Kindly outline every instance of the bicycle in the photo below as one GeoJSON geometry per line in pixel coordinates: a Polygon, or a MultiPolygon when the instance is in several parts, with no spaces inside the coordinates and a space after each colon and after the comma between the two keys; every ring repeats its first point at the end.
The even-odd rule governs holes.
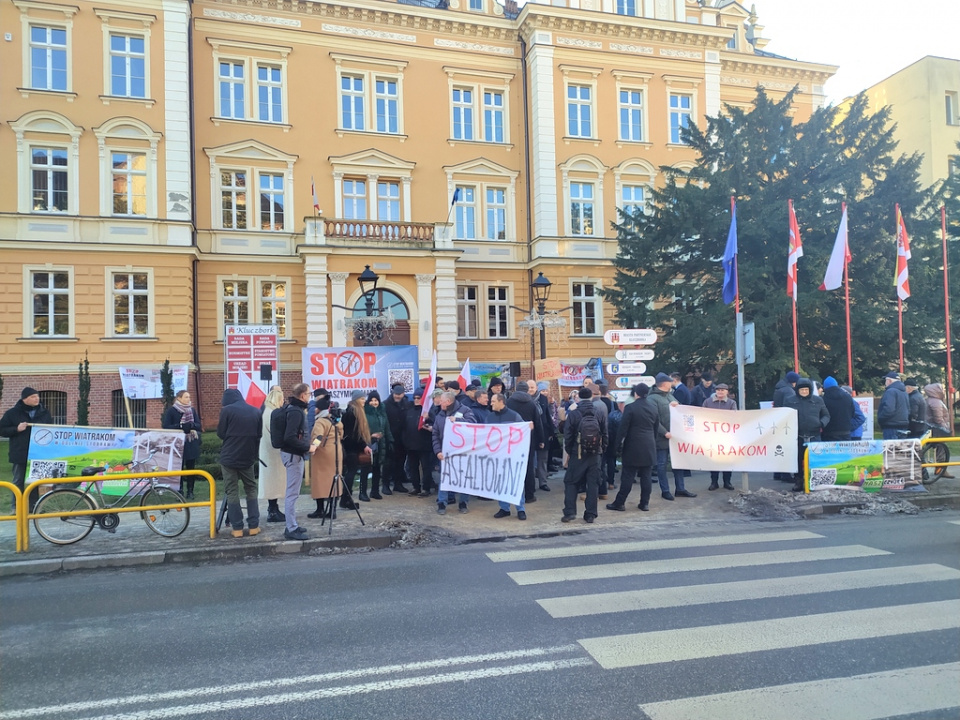
{"type": "MultiPolygon", "coordinates": [[[[34,518],[34,526],[41,537],[54,544],[63,545],[75,543],[86,537],[96,525],[110,533],[115,533],[120,521],[119,513],[56,517],[56,513],[127,507],[139,496],[141,506],[179,506],[186,502],[179,492],[157,483],[157,478],[132,479],[126,492],[112,503],[105,502],[101,490],[102,480],[88,480],[85,488],[79,488],[83,483],[70,483],[71,487],[59,487],[43,495],[38,501],[33,512],[54,516],[34,518]]],[[[148,527],[159,536],[170,538],[177,537],[186,530],[190,519],[190,508],[172,507],[168,509],[143,511],[139,514],[148,527]]],[[[158,469],[138,470],[152,459],[154,452],[145,459],[122,464],[131,472],[149,472],[158,469]]],[[[101,474],[104,469],[98,466],[88,466],[81,471],[81,477],[110,477],[101,474]]]]}
{"type": "MultiPolygon", "coordinates": [[[[928,442],[923,446],[922,463],[946,463],[950,462],[950,451],[948,445],[942,442],[928,442]]],[[[929,485],[934,483],[947,472],[948,466],[939,466],[934,468],[924,468],[923,485],[929,485]]],[[[931,430],[936,438],[938,428],[931,430]]]]}

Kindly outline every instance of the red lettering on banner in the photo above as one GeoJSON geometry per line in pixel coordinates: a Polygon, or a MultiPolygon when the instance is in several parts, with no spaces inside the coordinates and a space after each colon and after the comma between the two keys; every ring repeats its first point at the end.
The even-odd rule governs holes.
{"type": "Polygon", "coordinates": [[[512,452],[514,445],[519,445],[523,440],[523,433],[521,429],[516,427],[511,426],[509,429],[508,440],[508,453],[512,452]]]}
{"type": "Polygon", "coordinates": [[[503,442],[503,432],[498,426],[494,425],[489,428],[485,442],[486,448],[492,452],[496,452],[501,446],[503,442]],[[491,442],[494,437],[494,433],[496,433],[496,445],[491,444],[491,442]]]}
{"type": "Polygon", "coordinates": [[[689,443],[678,442],[678,450],[682,453],[706,456],[702,446],[689,443]]]}
{"type": "Polygon", "coordinates": [[[741,426],[739,423],[733,423],[718,421],[711,421],[703,420],[704,432],[718,432],[726,434],[738,432],[741,426]]]}
{"type": "Polygon", "coordinates": [[[451,440],[451,448],[460,449],[465,446],[466,442],[458,423],[447,420],[448,429],[454,438],[460,440],[459,444],[451,440]]]}
{"type": "Polygon", "coordinates": [[[364,372],[368,374],[371,372],[375,365],[377,360],[377,354],[369,352],[363,354],[363,362],[364,372]]]}

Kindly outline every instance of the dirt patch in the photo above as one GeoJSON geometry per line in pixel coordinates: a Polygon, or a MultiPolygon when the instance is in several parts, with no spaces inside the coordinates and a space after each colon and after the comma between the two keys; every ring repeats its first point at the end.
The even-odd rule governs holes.
{"type": "Polygon", "coordinates": [[[434,527],[421,525],[407,520],[386,520],[377,524],[374,529],[399,535],[398,539],[392,543],[390,547],[397,548],[403,548],[420,547],[451,544],[458,542],[459,538],[447,531],[434,527]]]}
{"type": "Polygon", "coordinates": [[[852,504],[841,509],[840,513],[854,515],[915,514],[919,511],[916,506],[901,498],[883,494],[866,493],[842,490],[824,490],[811,494],[784,492],[763,488],[751,493],[742,493],[728,501],[742,513],[765,520],[780,520],[801,518],[805,516],[805,511],[816,506],[852,504]]]}

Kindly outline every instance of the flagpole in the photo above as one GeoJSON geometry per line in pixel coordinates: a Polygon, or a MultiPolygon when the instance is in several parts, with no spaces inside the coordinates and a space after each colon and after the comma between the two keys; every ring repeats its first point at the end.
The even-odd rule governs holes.
{"type": "Polygon", "coordinates": [[[898,203],[895,206],[896,211],[897,225],[895,233],[897,240],[897,259],[895,269],[895,286],[897,294],[898,320],[899,372],[904,373],[903,308],[899,285],[900,278],[899,277],[900,254],[902,250],[902,241],[900,238],[901,230],[900,207],[898,203]]]}
{"type": "MultiPolygon", "coordinates": [[[[798,263],[796,260],[791,267],[794,275],[793,292],[791,292],[793,332],[794,350],[794,371],[799,373],[798,332],[797,299],[798,269],[798,263]]],[[[792,200],[788,200],[788,207],[789,213],[788,224],[795,218],[792,200]]],[[[799,244],[799,233],[797,233],[797,241],[799,244]]],[[[788,248],[788,252],[792,252],[793,248],[788,248]]]]}
{"type": "Polygon", "coordinates": [[[945,304],[945,327],[947,382],[947,396],[948,416],[952,434],[954,431],[954,424],[953,401],[954,393],[952,363],[952,352],[950,326],[949,287],[946,222],[945,206],[941,205],[941,230],[943,257],[945,304]]]}
{"type": "MultiPolygon", "coordinates": [[[[847,256],[849,255],[848,232],[848,226],[845,230],[844,245],[845,245],[844,266],[845,306],[847,345],[848,383],[852,389],[854,387],[853,374],[850,311],[849,288],[848,263],[847,256]]],[[[846,213],[846,202],[842,203],[842,212],[846,213]]]]}

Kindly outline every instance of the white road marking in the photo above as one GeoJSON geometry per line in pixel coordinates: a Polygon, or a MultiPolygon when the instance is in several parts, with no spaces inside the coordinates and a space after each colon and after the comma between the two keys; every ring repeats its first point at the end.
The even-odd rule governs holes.
{"type": "Polygon", "coordinates": [[[487,553],[487,557],[494,562],[507,562],[607,554],[679,548],[702,547],[799,540],[822,539],[822,535],[804,531],[780,532],[743,534],[708,537],[681,538],[668,540],[654,540],[599,544],[584,546],[558,547],[527,550],[505,551],[487,553]]]}
{"type": "Polygon", "coordinates": [[[844,611],[793,617],[602,637],[580,640],[580,644],[606,669],[630,667],[788,648],[960,628],[960,600],[945,601],[844,611]]]}
{"type": "Polygon", "coordinates": [[[670,607],[690,606],[766,598],[787,597],[866,588],[895,586],[922,582],[955,581],[960,579],[960,570],[934,564],[775,578],[617,592],[590,594],[540,599],[536,601],[554,618],[564,618],[670,607]]]}
{"type": "Polygon", "coordinates": [[[805,720],[869,720],[955,708],[960,709],[960,663],[948,663],[815,681],[769,687],[641,705],[641,710],[652,720],[689,720],[693,718],[709,718],[713,720],[794,720],[801,717],[805,720]]]}
{"type": "Polygon", "coordinates": [[[371,676],[415,672],[461,665],[502,662],[517,659],[543,657],[551,655],[583,652],[578,643],[559,646],[534,648],[399,664],[365,668],[319,674],[207,687],[193,688],[92,701],[80,702],[12,711],[0,712],[0,720],[10,720],[48,715],[54,713],[78,712],[119,707],[123,705],[148,704],[173,700],[183,700],[211,695],[219,695],[263,689],[274,689],[288,686],[323,683],[342,680],[361,679],[371,676]]]}
{"type": "Polygon", "coordinates": [[[771,565],[888,555],[889,552],[859,545],[848,546],[784,550],[764,552],[716,555],[604,564],[539,570],[511,572],[507,575],[520,585],[596,579],[634,575],[662,574],[695,571],[706,571],[726,568],[771,565]]]}
{"type": "Polygon", "coordinates": [[[484,668],[473,670],[412,677],[304,691],[254,697],[246,697],[223,701],[213,701],[200,704],[160,708],[107,716],[97,715],[82,720],[162,720],[230,711],[248,708],[314,701],[337,697],[410,688],[418,688],[446,683],[464,682],[523,673],[550,672],[577,667],[594,666],[593,661],[588,658],[572,658],[563,660],[555,660],[516,665],[484,668]]]}
{"type": "Polygon", "coordinates": [[[956,520],[952,521],[948,521],[949,523],[954,524],[960,525],[960,520],[956,520]]]}

